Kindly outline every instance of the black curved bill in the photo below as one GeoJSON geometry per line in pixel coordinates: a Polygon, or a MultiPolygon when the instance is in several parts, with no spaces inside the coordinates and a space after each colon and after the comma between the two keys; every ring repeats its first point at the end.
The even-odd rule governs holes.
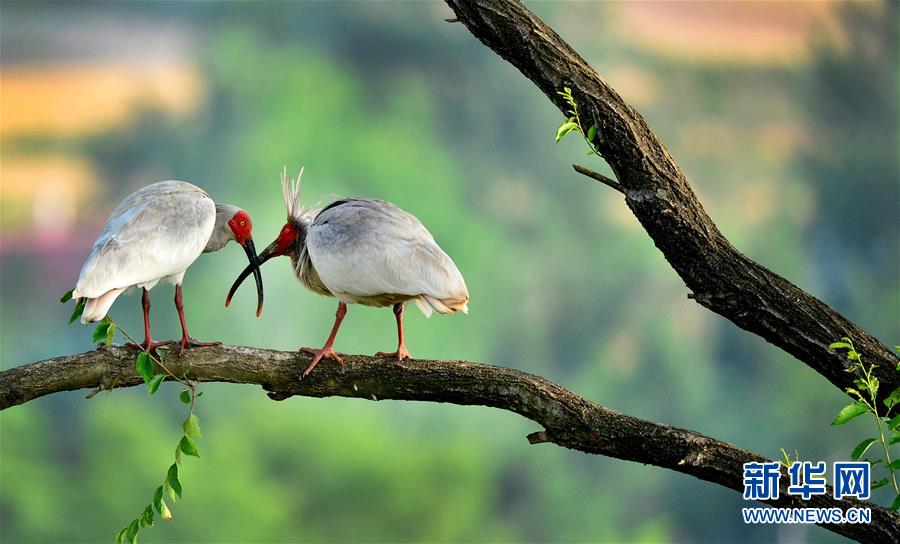
{"type": "Polygon", "coordinates": [[[257,318],[261,315],[263,304],[263,289],[260,269],[261,265],[274,256],[275,249],[277,245],[277,240],[268,246],[262,253],[257,256],[255,250],[252,240],[248,240],[244,247],[250,261],[250,263],[239,275],[231,287],[226,297],[225,306],[228,307],[236,291],[246,278],[252,273],[256,280],[258,295],[258,299],[257,318]]]}
{"type": "MultiPolygon", "coordinates": [[[[262,311],[264,300],[263,286],[260,268],[260,264],[257,258],[255,246],[251,237],[242,245],[249,260],[249,264],[241,274],[241,281],[251,273],[254,275],[257,291],[258,303],[256,315],[259,317],[262,311]]],[[[226,300],[226,307],[230,304],[230,300],[237,286],[233,286],[226,300]]]]}

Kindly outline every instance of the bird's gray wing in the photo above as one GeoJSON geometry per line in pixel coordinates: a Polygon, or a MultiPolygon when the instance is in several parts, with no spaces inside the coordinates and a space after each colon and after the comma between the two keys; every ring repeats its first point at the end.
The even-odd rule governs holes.
{"type": "Polygon", "coordinates": [[[164,181],[147,186],[129,195],[115,209],[107,221],[82,269],[74,296],[93,298],[113,289],[153,282],[183,272],[201,253],[211,234],[215,218],[215,204],[204,191],[188,183],[176,181],[164,181]]]}
{"type": "Polygon", "coordinates": [[[343,293],[356,297],[368,297],[384,294],[399,294],[413,297],[425,295],[439,299],[469,299],[462,276],[453,262],[438,245],[430,233],[417,218],[388,202],[371,199],[344,199],[325,208],[317,215],[310,228],[307,239],[307,247],[314,265],[322,281],[335,294],[343,293]]]}

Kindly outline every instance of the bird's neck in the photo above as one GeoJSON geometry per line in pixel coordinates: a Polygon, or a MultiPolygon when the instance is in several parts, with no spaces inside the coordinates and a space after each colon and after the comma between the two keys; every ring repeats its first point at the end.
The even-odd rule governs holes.
{"type": "Polygon", "coordinates": [[[223,248],[230,241],[234,239],[234,234],[226,221],[219,221],[219,217],[217,214],[217,220],[215,224],[211,235],[203,252],[206,253],[217,251],[223,248]]]}
{"type": "Polygon", "coordinates": [[[311,221],[305,217],[301,217],[300,219],[297,219],[292,222],[294,228],[297,234],[291,252],[292,258],[298,257],[302,254],[306,244],[306,240],[308,231],[311,221]]]}

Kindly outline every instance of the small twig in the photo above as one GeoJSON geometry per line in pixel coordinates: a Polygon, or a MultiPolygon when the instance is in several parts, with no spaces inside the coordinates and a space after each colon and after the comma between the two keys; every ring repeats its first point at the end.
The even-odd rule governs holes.
{"type": "Polygon", "coordinates": [[[527,440],[531,445],[550,442],[551,440],[545,431],[539,431],[527,435],[527,440]]]}
{"type": "Polygon", "coordinates": [[[573,167],[576,172],[591,178],[604,184],[623,194],[624,194],[624,190],[618,182],[607,177],[592,170],[577,164],[573,164],[573,167]]]}
{"type": "Polygon", "coordinates": [[[457,18],[447,18],[446,17],[445,22],[450,23],[456,23],[461,21],[457,18]]]}

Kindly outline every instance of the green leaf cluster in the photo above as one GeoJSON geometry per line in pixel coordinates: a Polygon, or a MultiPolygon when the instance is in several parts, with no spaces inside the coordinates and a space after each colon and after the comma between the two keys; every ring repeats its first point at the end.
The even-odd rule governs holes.
{"type": "Polygon", "coordinates": [[[843,407],[831,425],[842,425],[863,414],[872,413],[875,424],[876,436],[863,439],[852,450],[851,457],[854,461],[863,460],[871,463],[874,476],[876,465],[883,465],[888,476],[872,482],[872,490],[892,483],[896,496],[889,508],[896,510],[900,509],[900,488],[897,481],[897,473],[900,469],[900,459],[891,459],[891,447],[900,442],[900,413],[888,418],[893,409],[900,401],[900,387],[894,390],[880,402],[885,408],[881,409],[878,402],[879,380],[874,374],[875,364],[866,366],[850,338],[846,337],[829,345],[829,350],[843,350],[851,364],[846,371],[857,375],[853,382],[855,387],[845,389],[848,393],[858,399],[843,407]],[[875,444],[880,444],[884,458],[870,458],[866,456],[875,444]]]}
{"type": "MultiPolygon", "coordinates": [[[[139,516],[116,534],[116,543],[135,543],[140,529],[153,526],[154,511],[165,521],[173,520],[173,516],[166,501],[167,497],[173,504],[182,497],[183,489],[179,474],[179,468],[182,462],[182,455],[199,457],[199,452],[195,440],[202,438],[199,419],[197,415],[192,412],[198,394],[192,383],[188,388],[182,391],[180,397],[185,403],[190,405],[188,416],[181,424],[184,432],[175,449],[175,462],[169,466],[162,484],[155,489],[151,502],[147,505],[139,516]]],[[[149,382],[147,376],[151,376],[152,367],[149,362],[149,354],[143,351],[141,355],[148,355],[148,359],[143,359],[139,356],[135,366],[148,384],[157,376],[153,374],[149,382]]]]}
{"type": "MultiPolygon", "coordinates": [[[[147,351],[142,351],[138,356],[135,363],[135,367],[138,374],[145,382],[149,394],[154,395],[168,374],[161,372],[154,372],[153,362],[155,358],[147,351]]],[[[167,352],[164,350],[156,350],[159,358],[157,362],[161,365],[167,352]]]]}
{"type": "Polygon", "coordinates": [[[572,90],[568,87],[564,87],[562,91],[558,93],[570,107],[568,111],[568,116],[558,129],[556,135],[556,143],[558,143],[569,133],[575,131],[581,133],[584,140],[588,146],[589,150],[587,154],[592,155],[602,156],[594,144],[594,141],[598,130],[596,125],[591,125],[586,132],[581,122],[577,104],[572,94],[572,90]]]}
{"type": "MultiPolygon", "coordinates": [[[[85,298],[78,298],[76,301],[76,305],[71,315],[69,320],[69,324],[73,323],[81,317],[85,308],[86,300],[85,298]]],[[[73,299],[73,293],[74,289],[73,289],[66,292],[60,299],[60,303],[64,304],[68,302],[73,299]]]]}

